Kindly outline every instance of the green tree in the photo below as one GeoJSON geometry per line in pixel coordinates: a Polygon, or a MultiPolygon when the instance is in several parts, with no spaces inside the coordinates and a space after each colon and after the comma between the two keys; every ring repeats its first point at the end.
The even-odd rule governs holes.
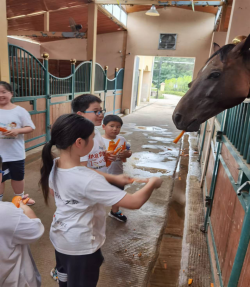
{"type": "Polygon", "coordinates": [[[153,78],[152,82],[159,90],[161,82],[165,82],[165,80],[181,78],[188,76],[192,78],[194,66],[195,59],[194,58],[166,57],[155,57],[154,63],[153,78]]]}

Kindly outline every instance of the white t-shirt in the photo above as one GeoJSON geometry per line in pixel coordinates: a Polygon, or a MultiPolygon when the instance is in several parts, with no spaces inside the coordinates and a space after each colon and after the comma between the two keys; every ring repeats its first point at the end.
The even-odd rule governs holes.
{"type": "MultiPolygon", "coordinates": [[[[0,132],[0,154],[3,158],[3,162],[17,161],[25,159],[25,148],[24,135],[22,134],[17,135],[16,137],[4,136],[2,132],[0,132]]],[[[14,109],[8,110],[0,109],[0,127],[4,128],[8,130],[13,129],[19,129],[25,127],[31,127],[35,130],[35,127],[32,121],[29,113],[23,108],[17,105],[14,109]]]]}
{"type": "Polygon", "coordinates": [[[31,219],[26,216],[21,208],[16,208],[11,202],[0,202],[0,216],[1,220],[0,229],[0,260],[1,264],[0,271],[0,286],[9,287],[19,287],[23,286],[32,287],[36,287],[41,286],[41,278],[31,254],[28,244],[32,243],[39,239],[44,234],[44,227],[39,218],[31,219]],[[6,221],[2,218],[8,219],[6,221]]]}
{"type": "MultiPolygon", "coordinates": [[[[119,155],[118,154],[116,161],[112,162],[110,166],[107,168],[107,172],[108,174],[112,174],[116,175],[123,174],[123,162],[119,157],[119,155]]],[[[114,140],[116,143],[119,138],[120,140],[120,141],[117,148],[121,147],[126,141],[124,137],[118,135],[114,140]]],[[[110,140],[108,139],[103,138],[106,147],[106,151],[108,149],[110,140]]]]}
{"type": "Polygon", "coordinates": [[[98,170],[106,173],[107,171],[105,156],[105,153],[106,149],[104,141],[98,129],[95,126],[95,134],[94,141],[94,145],[90,153],[87,155],[83,157],[81,157],[81,162],[88,162],[86,166],[92,169],[96,169],[98,170]]]}
{"type": "Polygon", "coordinates": [[[126,192],[108,183],[105,178],[93,170],[83,166],[76,167],[69,169],[56,168],[56,159],[54,163],[49,179],[49,186],[54,192],[55,203],[57,208],[52,221],[50,232],[50,239],[55,249],[62,254],[71,255],[82,255],[91,254],[98,250],[104,243],[106,237],[105,233],[106,227],[106,211],[105,206],[112,206],[121,200],[126,194],[126,192]]]}

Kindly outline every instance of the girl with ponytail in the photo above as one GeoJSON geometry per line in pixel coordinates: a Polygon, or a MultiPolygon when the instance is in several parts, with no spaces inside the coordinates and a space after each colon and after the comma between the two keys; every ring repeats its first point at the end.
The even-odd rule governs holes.
{"type": "Polygon", "coordinates": [[[76,114],[68,114],[59,117],[54,124],[51,131],[51,141],[44,146],[42,154],[43,165],[41,169],[41,178],[40,183],[46,204],[48,201],[49,192],[53,194],[55,199],[56,208],[50,230],[50,239],[56,251],[56,265],[59,282],[59,286],[76,287],[96,287],[99,276],[99,269],[103,261],[103,258],[100,247],[104,244],[105,240],[106,211],[105,207],[115,205],[131,209],[139,209],[149,198],[154,189],[160,187],[162,183],[162,179],[154,177],[149,179],[147,184],[142,189],[137,191],[133,194],[128,194],[124,191],[112,185],[105,179],[104,174],[100,173],[81,165],[80,158],[88,154],[93,147],[94,125],[89,121],[83,117],[76,114]],[[53,158],[51,150],[54,144],[60,151],[60,158],[53,158]]]}

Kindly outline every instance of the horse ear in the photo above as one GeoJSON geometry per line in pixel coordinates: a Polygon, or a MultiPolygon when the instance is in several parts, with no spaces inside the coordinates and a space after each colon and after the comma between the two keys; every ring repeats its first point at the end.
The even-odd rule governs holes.
{"type": "Polygon", "coordinates": [[[241,52],[248,52],[250,48],[250,35],[248,35],[248,36],[244,42],[244,44],[242,48],[241,47],[241,52]]]}
{"type": "Polygon", "coordinates": [[[215,54],[221,47],[216,43],[213,43],[213,48],[215,54]]]}
{"type": "Polygon", "coordinates": [[[249,51],[250,47],[250,34],[247,38],[235,46],[232,51],[234,53],[239,52],[237,51],[245,52],[249,51]]]}

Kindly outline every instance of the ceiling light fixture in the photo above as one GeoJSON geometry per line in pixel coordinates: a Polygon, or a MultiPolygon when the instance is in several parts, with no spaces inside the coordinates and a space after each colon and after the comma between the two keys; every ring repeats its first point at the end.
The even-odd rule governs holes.
{"type": "Polygon", "coordinates": [[[148,10],[145,14],[148,16],[160,16],[159,12],[156,10],[155,5],[152,5],[150,9],[151,10],[148,10]]]}

